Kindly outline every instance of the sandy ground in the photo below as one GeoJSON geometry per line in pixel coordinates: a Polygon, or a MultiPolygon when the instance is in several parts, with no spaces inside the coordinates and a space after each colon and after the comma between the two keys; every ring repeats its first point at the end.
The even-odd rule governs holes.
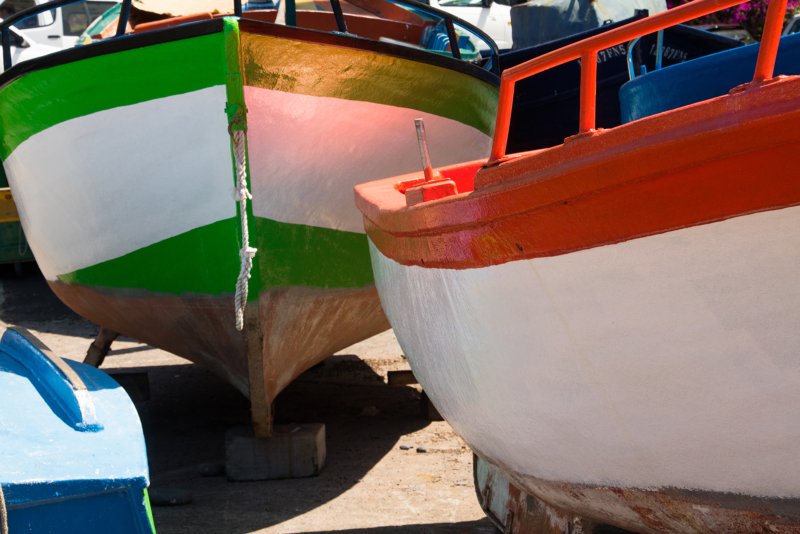
{"type": "MultiPolygon", "coordinates": [[[[181,358],[130,339],[117,340],[102,367],[110,372],[146,371],[150,389],[149,400],[136,402],[147,441],[152,490],[191,496],[191,504],[154,507],[156,526],[159,533],[332,532],[428,532],[491,533],[495,531],[478,505],[472,485],[472,454],[446,422],[432,422],[420,416],[419,387],[385,385],[386,372],[409,368],[392,333],[387,332],[344,350],[299,378],[277,400],[277,423],[325,423],[327,431],[327,465],[317,478],[255,482],[228,482],[223,473],[225,432],[228,428],[249,423],[248,402],[235,390],[202,368],[181,358]]],[[[34,267],[21,277],[6,265],[0,271],[0,331],[10,324],[28,328],[60,356],[81,361],[98,328],[72,313],[54,297],[34,267]]]]}

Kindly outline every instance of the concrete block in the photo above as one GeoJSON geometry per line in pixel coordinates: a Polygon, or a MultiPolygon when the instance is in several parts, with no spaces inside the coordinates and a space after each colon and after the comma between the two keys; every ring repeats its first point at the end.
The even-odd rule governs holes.
{"type": "Polygon", "coordinates": [[[308,477],[318,475],[324,465],[326,457],[325,424],[315,423],[310,424],[276,425],[270,438],[256,438],[251,427],[237,427],[229,429],[226,436],[226,473],[229,479],[235,481],[249,481],[308,477]]]}

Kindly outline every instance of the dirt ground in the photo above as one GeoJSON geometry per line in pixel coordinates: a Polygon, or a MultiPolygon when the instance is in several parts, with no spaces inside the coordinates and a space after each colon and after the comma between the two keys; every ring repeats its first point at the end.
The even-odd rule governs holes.
{"type": "MultiPolygon", "coordinates": [[[[327,434],[327,463],[319,477],[259,482],[228,482],[224,475],[224,439],[228,428],[249,423],[248,402],[236,390],[205,370],[181,358],[130,339],[117,340],[102,368],[111,372],[147,372],[150,399],[136,402],[145,433],[154,497],[192,497],[189,505],[153,507],[158,533],[332,532],[494,533],[494,529],[479,507],[473,490],[471,452],[446,422],[432,422],[420,416],[419,388],[414,386],[387,386],[386,371],[409,368],[392,333],[387,332],[338,353],[301,377],[276,400],[277,423],[325,423],[327,434]]],[[[6,265],[0,271],[0,332],[9,324],[27,327],[60,356],[81,361],[98,328],[71,312],[54,297],[35,268],[29,265],[21,276],[6,265]]]]}

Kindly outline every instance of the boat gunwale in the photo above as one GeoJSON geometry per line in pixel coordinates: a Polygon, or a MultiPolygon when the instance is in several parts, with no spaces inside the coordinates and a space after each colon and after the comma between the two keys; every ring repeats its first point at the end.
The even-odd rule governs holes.
{"type": "Polygon", "coordinates": [[[309,28],[293,27],[250,19],[244,16],[239,20],[239,30],[262,35],[268,35],[283,38],[293,39],[382,53],[390,52],[394,56],[446,68],[479,78],[483,81],[499,87],[500,78],[488,71],[468,61],[456,59],[431,50],[419,49],[387,42],[378,41],[352,34],[344,34],[337,32],[326,32],[309,28]],[[353,42],[357,42],[359,46],[353,46],[353,42]]]}
{"type": "Polygon", "coordinates": [[[26,74],[99,56],[222,32],[225,18],[236,18],[240,31],[263,35],[268,35],[375,52],[446,68],[474,77],[499,88],[500,78],[492,73],[468,61],[456,59],[428,50],[420,50],[392,43],[377,41],[351,34],[342,34],[298,27],[292,27],[241,17],[226,16],[204,21],[198,21],[142,33],[127,34],[83,46],[67,49],[19,63],[0,74],[0,89],[26,74]]]}
{"type": "Polygon", "coordinates": [[[10,82],[29,73],[92,58],[149,46],[218,33],[222,33],[224,25],[224,18],[196,22],[156,31],[137,34],[127,34],[123,36],[111,38],[87,45],[67,49],[19,63],[0,74],[0,90],[10,82]]]}
{"type": "MultiPolygon", "coordinates": [[[[597,240],[580,246],[549,247],[546,251],[529,246],[538,240],[533,224],[546,212],[567,209],[574,216],[581,216],[580,203],[602,202],[601,197],[617,194],[620,190],[647,186],[670,177],[669,166],[682,173],[695,165],[702,166],[709,158],[694,158],[678,166],[667,158],[645,173],[629,169],[626,176],[596,174],[598,166],[623,165],[629,148],[638,154],[672,145],[689,144],[682,137],[730,138],[742,121],[731,121],[728,115],[745,98],[758,103],[736,114],[746,123],[767,125],[784,119],[789,107],[794,117],[800,115],[800,76],[781,76],[760,84],[747,86],[729,94],[668,111],[613,128],[576,136],[557,146],[514,154],[498,164],[481,166],[475,161],[438,168],[444,178],[477,166],[474,189],[468,186],[454,195],[407,206],[402,184],[423,183],[421,172],[361,184],[355,187],[356,204],[362,213],[369,240],[384,255],[402,264],[433,268],[474,268],[539,257],[555,256],[759,212],[785,208],[800,204],[800,200],[787,200],[705,217],[699,216],[689,224],[669,225],[636,235],[597,240]]],[[[734,150],[727,146],[715,150],[731,160],[747,152],[734,150]]],[[[762,138],[753,151],[769,150],[772,145],[762,138]]],[[[701,178],[693,184],[698,187],[709,181],[701,178]]],[[[783,139],[776,146],[786,145],[783,139]]]]}

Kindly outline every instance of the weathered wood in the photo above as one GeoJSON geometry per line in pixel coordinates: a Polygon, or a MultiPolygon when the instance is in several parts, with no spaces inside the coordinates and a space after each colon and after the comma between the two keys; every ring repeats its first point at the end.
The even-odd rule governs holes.
{"type": "Polygon", "coordinates": [[[272,433],[273,412],[272,407],[272,398],[266,387],[264,367],[264,356],[262,351],[263,339],[259,315],[259,301],[247,304],[244,316],[249,384],[249,391],[251,406],[251,417],[254,435],[258,438],[269,438],[272,433]]]}
{"type": "Polygon", "coordinates": [[[90,345],[88,349],[83,363],[97,367],[101,366],[110,349],[113,342],[120,334],[116,332],[105,328],[101,326],[98,334],[96,338],[90,345]]]}

